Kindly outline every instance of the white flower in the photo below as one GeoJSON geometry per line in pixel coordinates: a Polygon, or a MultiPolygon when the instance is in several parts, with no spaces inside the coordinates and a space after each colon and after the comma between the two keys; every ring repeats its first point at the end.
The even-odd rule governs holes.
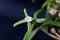
{"type": "Polygon", "coordinates": [[[27,22],[31,22],[32,21],[32,17],[28,16],[27,16],[23,19],[27,22]]]}
{"type": "Polygon", "coordinates": [[[57,12],[57,10],[56,9],[51,7],[49,11],[49,12],[51,15],[55,15],[57,12]]]}
{"type": "Polygon", "coordinates": [[[58,3],[59,5],[60,1],[60,0],[55,0],[57,4],[58,3]]]}
{"type": "Polygon", "coordinates": [[[60,19],[60,13],[59,11],[58,16],[60,19]]]}

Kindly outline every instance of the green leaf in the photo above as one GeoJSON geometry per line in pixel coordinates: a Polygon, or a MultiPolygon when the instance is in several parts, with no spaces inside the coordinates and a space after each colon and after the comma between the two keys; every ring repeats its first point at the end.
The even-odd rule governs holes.
{"type": "Polygon", "coordinates": [[[26,8],[24,8],[24,12],[25,16],[29,16],[28,15],[26,8]]]}
{"type": "Polygon", "coordinates": [[[43,12],[44,9],[42,8],[38,10],[39,11],[34,12],[34,18],[38,18],[37,17],[41,12],[43,12]]]}
{"type": "Polygon", "coordinates": [[[47,22],[47,20],[53,20],[54,16],[53,16],[49,13],[47,12],[45,17],[47,22]]]}
{"type": "Polygon", "coordinates": [[[52,5],[51,1],[50,0],[46,0],[48,1],[47,5],[46,16],[45,15],[46,20],[51,20],[53,18],[51,14],[50,16],[49,10],[52,5]]]}
{"type": "Polygon", "coordinates": [[[31,28],[33,28],[31,23],[29,21],[27,24],[28,30],[25,35],[23,39],[24,40],[28,40],[29,39],[30,40],[30,36],[33,29],[31,28]]]}
{"type": "Polygon", "coordinates": [[[48,31],[48,26],[46,25],[41,28],[44,29],[47,33],[48,31]]]}
{"type": "Polygon", "coordinates": [[[52,15],[50,15],[49,10],[53,3],[52,1],[48,0],[46,1],[48,2],[47,5],[46,16],[45,15],[46,20],[51,20],[52,19],[52,15]]]}
{"type": "Polygon", "coordinates": [[[36,28],[36,29],[31,32],[32,31],[27,31],[23,39],[24,40],[30,40],[34,37],[37,32],[38,32],[39,28],[36,28]]]}
{"type": "Polygon", "coordinates": [[[27,31],[23,39],[24,40],[28,40],[31,33],[30,31],[27,31]]]}
{"type": "Polygon", "coordinates": [[[50,9],[51,5],[52,7],[53,1],[49,0],[46,2],[48,2],[47,5],[47,9],[50,9]]]}
{"type": "Polygon", "coordinates": [[[27,23],[28,31],[32,31],[32,24],[29,22],[27,23]]]}
{"type": "Polygon", "coordinates": [[[46,17],[46,20],[51,20],[53,18],[51,14],[50,16],[49,10],[54,2],[54,0],[46,0],[48,1],[47,6],[46,15],[45,19],[46,17]]]}
{"type": "Polygon", "coordinates": [[[47,24],[54,25],[58,27],[60,27],[60,22],[57,22],[49,20],[45,23],[47,24]]]}
{"type": "Polygon", "coordinates": [[[37,24],[38,23],[41,23],[45,21],[45,18],[40,18],[36,19],[37,24]]]}
{"type": "Polygon", "coordinates": [[[55,20],[56,22],[60,22],[60,18],[56,18],[55,20]]]}
{"type": "Polygon", "coordinates": [[[24,40],[28,40],[30,36],[32,30],[32,26],[30,22],[28,22],[27,25],[28,29],[23,39],[24,40]]]}
{"type": "Polygon", "coordinates": [[[29,39],[30,40],[35,36],[39,29],[40,28],[36,28],[35,30],[31,32],[29,39]]]}
{"type": "Polygon", "coordinates": [[[21,20],[19,21],[15,23],[14,23],[13,27],[15,27],[21,24],[25,23],[25,21],[23,20],[21,20]]]}
{"type": "Polygon", "coordinates": [[[60,34],[60,29],[58,29],[58,33],[60,34]]]}
{"type": "Polygon", "coordinates": [[[48,2],[47,0],[45,3],[44,1],[44,5],[43,3],[42,8],[46,7],[48,2]]]}

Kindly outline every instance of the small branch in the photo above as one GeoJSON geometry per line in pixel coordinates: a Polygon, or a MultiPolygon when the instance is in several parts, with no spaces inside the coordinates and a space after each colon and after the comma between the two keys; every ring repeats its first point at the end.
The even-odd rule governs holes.
{"type": "Polygon", "coordinates": [[[43,29],[41,28],[42,31],[51,37],[55,39],[59,39],[59,38],[47,32],[43,29]]]}

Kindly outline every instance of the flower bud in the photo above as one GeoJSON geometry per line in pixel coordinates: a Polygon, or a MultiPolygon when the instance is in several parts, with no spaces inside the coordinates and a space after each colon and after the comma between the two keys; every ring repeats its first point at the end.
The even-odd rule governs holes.
{"type": "Polygon", "coordinates": [[[60,13],[59,11],[58,16],[60,19],[60,13]]]}
{"type": "Polygon", "coordinates": [[[57,12],[58,11],[54,8],[50,8],[49,12],[51,15],[55,15],[57,12]]]}
{"type": "Polygon", "coordinates": [[[55,0],[56,2],[56,3],[60,4],[60,0],[55,0]]]}
{"type": "Polygon", "coordinates": [[[51,33],[55,34],[56,36],[60,38],[60,35],[56,32],[55,28],[52,28],[51,31],[51,33]]]}
{"type": "Polygon", "coordinates": [[[51,33],[55,34],[56,33],[55,28],[51,28],[51,33]]]}

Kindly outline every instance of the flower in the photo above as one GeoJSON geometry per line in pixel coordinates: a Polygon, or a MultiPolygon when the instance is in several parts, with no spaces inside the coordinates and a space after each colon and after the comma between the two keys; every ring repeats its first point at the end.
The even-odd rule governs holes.
{"type": "Polygon", "coordinates": [[[27,16],[24,18],[25,22],[31,22],[33,18],[29,16],[27,16]]]}
{"type": "Polygon", "coordinates": [[[60,1],[60,0],[55,0],[57,4],[58,3],[59,5],[60,1]]]}
{"type": "Polygon", "coordinates": [[[51,28],[51,33],[55,34],[56,33],[55,28],[51,28]]]}
{"type": "Polygon", "coordinates": [[[59,11],[58,16],[60,19],[60,13],[59,11]]]}
{"type": "Polygon", "coordinates": [[[49,12],[51,15],[55,15],[57,12],[57,10],[56,9],[51,7],[49,11],[49,12]]]}
{"type": "Polygon", "coordinates": [[[55,34],[56,36],[60,38],[60,35],[56,32],[55,28],[51,28],[51,33],[55,34]]]}

